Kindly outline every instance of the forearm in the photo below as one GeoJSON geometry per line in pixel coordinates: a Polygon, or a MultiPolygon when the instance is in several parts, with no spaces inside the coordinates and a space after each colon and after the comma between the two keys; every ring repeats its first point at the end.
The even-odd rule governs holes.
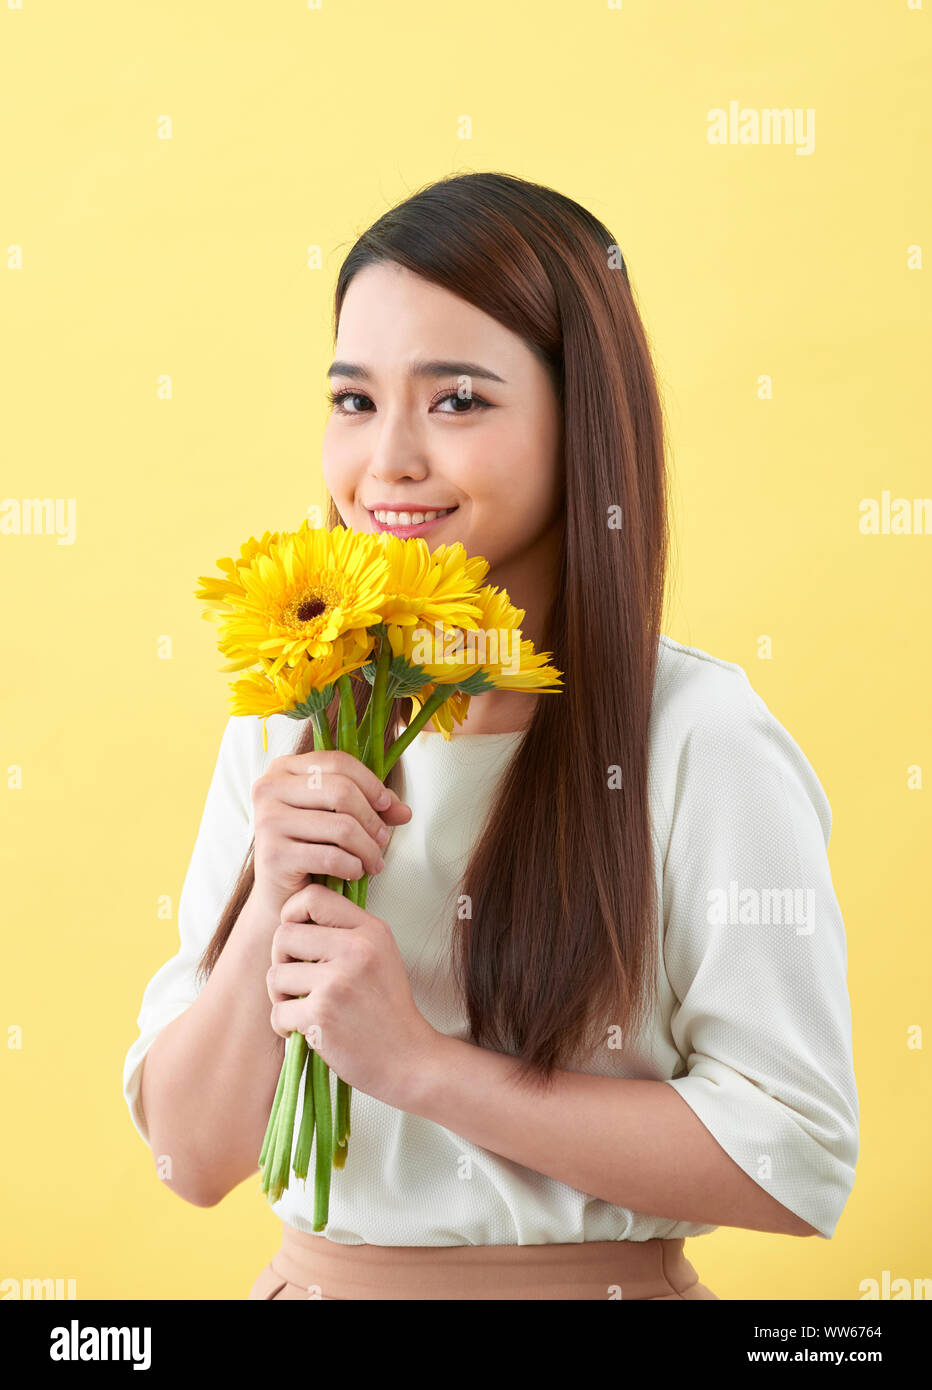
{"type": "Polygon", "coordinates": [[[270,1026],[271,1005],[266,986],[272,938],[279,921],[249,897],[216,964],[195,1002],[161,1031],[147,1053],[142,1070],[140,1099],[153,1154],[164,1170],[163,1180],[179,1195],[198,1205],[211,1205],[258,1169],[258,1160],[284,1055],[285,1042],[270,1026]]]}
{"type": "Polygon", "coordinates": [[[734,1162],[674,1089],[662,1082],[557,1071],[550,1089],[515,1084],[516,1061],[511,1057],[438,1033],[432,1052],[398,1097],[398,1107],[433,1121],[474,1144],[609,1203],[648,1214],[691,1223],[729,1226],[794,1235],[812,1235],[814,1229],[772,1197],[734,1162]]]}

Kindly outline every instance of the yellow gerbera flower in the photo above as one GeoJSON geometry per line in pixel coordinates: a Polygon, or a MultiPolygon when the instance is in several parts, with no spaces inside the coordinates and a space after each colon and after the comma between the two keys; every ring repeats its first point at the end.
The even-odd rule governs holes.
{"type": "Polygon", "coordinates": [[[470,628],[475,627],[479,614],[475,592],[490,567],[482,556],[469,558],[463,544],[440,545],[431,553],[423,537],[402,539],[389,533],[380,533],[378,539],[384,548],[390,566],[386,586],[387,596],[382,609],[384,621],[411,627],[420,621],[439,622],[470,628]]]}
{"type": "Polygon", "coordinates": [[[276,543],[237,567],[235,584],[226,589],[225,610],[219,614],[221,651],[231,659],[224,671],[239,670],[266,659],[271,660],[270,674],[277,674],[285,665],[294,665],[302,657],[324,657],[338,637],[350,636],[358,646],[366,646],[367,628],[380,622],[389,563],[376,535],[358,533],[339,526],[330,531],[310,527],[306,521],[297,532],[283,534],[276,543]]]}
{"type": "Polygon", "coordinates": [[[339,677],[363,666],[369,659],[374,637],[369,637],[368,646],[361,647],[354,642],[338,638],[324,655],[316,658],[302,657],[295,666],[286,666],[275,672],[272,661],[262,662],[262,669],[250,671],[243,677],[231,684],[230,713],[237,716],[256,715],[263,719],[263,747],[267,752],[267,719],[274,714],[283,713],[297,719],[305,719],[329,705],[334,693],[333,687],[339,677]]]}
{"type": "Polygon", "coordinates": [[[447,630],[436,624],[432,631],[423,626],[405,630],[401,641],[408,662],[436,684],[455,684],[469,695],[477,695],[494,688],[524,690],[560,690],[562,674],[548,663],[549,654],[536,653],[532,642],[521,637],[520,625],[526,610],[517,609],[510,601],[505,590],[485,585],[476,595],[481,613],[477,630],[447,630]]]}
{"type": "Polygon", "coordinates": [[[194,592],[196,597],[206,600],[208,606],[202,610],[201,616],[208,620],[214,620],[216,615],[230,610],[229,596],[234,595],[240,598],[245,598],[245,590],[240,582],[239,571],[250,564],[256,555],[269,553],[271,547],[279,541],[279,532],[266,531],[260,541],[253,537],[241,545],[239,560],[227,557],[216,560],[217,566],[225,572],[226,578],[222,579],[206,576],[199,576],[200,588],[194,592]]]}
{"type": "Polygon", "coordinates": [[[478,633],[500,634],[497,654],[492,643],[488,643],[484,659],[480,643],[474,643],[470,634],[466,634],[467,655],[472,647],[478,663],[468,681],[463,682],[463,688],[473,695],[492,688],[520,690],[559,691],[562,686],[562,674],[549,660],[551,653],[536,653],[533,642],[520,636],[520,627],[526,612],[513,606],[505,590],[486,585],[480,592],[479,601],[482,612],[478,633]],[[507,632],[511,634],[510,644],[502,639],[507,632]]]}

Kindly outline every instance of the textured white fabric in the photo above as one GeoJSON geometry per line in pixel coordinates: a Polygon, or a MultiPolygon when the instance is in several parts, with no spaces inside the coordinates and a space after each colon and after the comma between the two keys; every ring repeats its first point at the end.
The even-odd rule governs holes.
{"type": "MultiPolygon", "coordinates": [[[[657,934],[661,999],[652,1023],[632,1052],[608,1047],[576,1070],[663,1081],[674,1087],[733,1160],[774,1197],[830,1239],[852,1187],[859,1143],[844,930],[826,855],[832,817],[825,794],[805,756],[750,685],[743,668],[662,637],[650,732],[651,811],[662,925],[657,934]]],[[[353,1091],[350,1158],[333,1176],[327,1237],[338,1242],[389,1245],[526,1244],[692,1236],[716,1229],[616,1207],[475,1145],[440,1126],[353,1091]]],[[[412,820],[395,829],[384,870],[370,882],[368,907],[393,926],[420,1010],[440,1031],[465,1038],[467,1028],[451,983],[447,954],[461,880],[471,849],[520,733],[443,736],[421,733],[399,760],[412,820]]],[[[269,749],[264,751],[258,717],[231,717],[224,733],[178,910],[180,949],[151,979],[142,998],[137,1039],[126,1054],[122,1087],[134,1124],[148,1143],[139,1097],[140,1065],[157,1033],[197,998],[193,970],[217,923],[253,834],[250,787],[273,757],[293,751],[304,725],[279,715],[268,721],[269,749]]],[[[313,1184],[295,1180],[274,1208],[284,1221],[311,1232],[313,1184]]]]}

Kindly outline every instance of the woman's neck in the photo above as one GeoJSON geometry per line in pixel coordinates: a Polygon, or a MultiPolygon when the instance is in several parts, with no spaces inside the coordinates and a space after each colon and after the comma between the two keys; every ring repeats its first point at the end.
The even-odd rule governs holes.
{"type": "Polygon", "coordinates": [[[561,574],[564,522],[561,514],[552,525],[524,550],[491,568],[483,580],[483,586],[491,586],[506,591],[512,604],[525,612],[521,627],[523,639],[532,641],[537,651],[542,649],[545,626],[557,594],[561,574]]]}
{"type": "Polygon", "coordinates": [[[454,724],[453,734],[454,738],[460,733],[471,734],[493,734],[525,731],[530,724],[538,699],[546,697],[528,692],[493,690],[481,695],[471,697],[465,721],[461,724],[454,724]]]}

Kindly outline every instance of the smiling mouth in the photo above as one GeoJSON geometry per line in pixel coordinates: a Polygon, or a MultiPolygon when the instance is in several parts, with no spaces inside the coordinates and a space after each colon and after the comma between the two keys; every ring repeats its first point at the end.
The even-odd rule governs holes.
{"type": "Polygon", "coordinates": [[[453,508],[414,510],[371,509],[371,513],[377,522],[383,525],[396,526],[408,526],[419,525],[442,517],[449,514],[457,508],[453,508]]]}

